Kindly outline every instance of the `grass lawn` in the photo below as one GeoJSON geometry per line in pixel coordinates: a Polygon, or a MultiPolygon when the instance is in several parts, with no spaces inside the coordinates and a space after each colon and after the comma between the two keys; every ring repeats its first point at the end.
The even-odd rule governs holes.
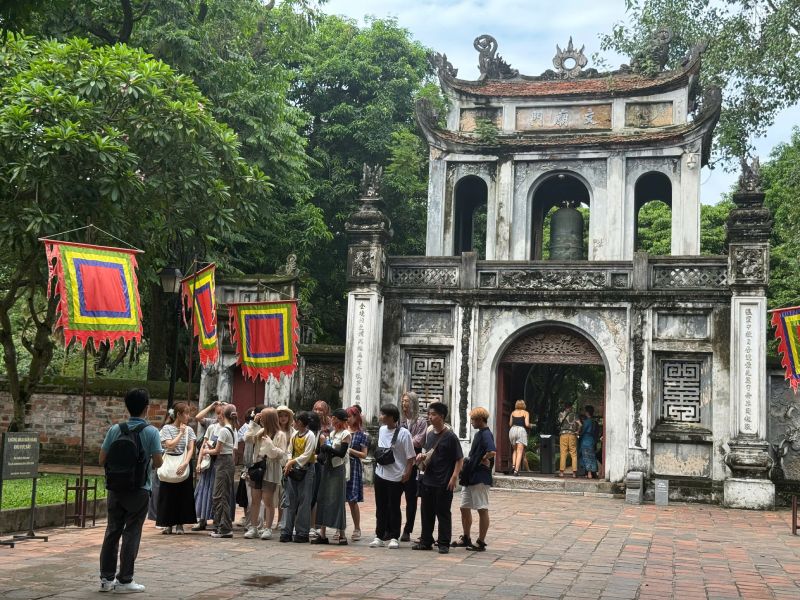
{"type": "MultiPolygon", "coordinates": [[[[41,473],[37,483],[37,495],[36,502],[37,506],[49,504],[63,504],[64,498],[65,482],[69,479],[74,486],[77,475],[69,475],[41,473]]],[[[2,509],[25,508],[30,506],[32,486],[32,480],[12,480],[3,482],[2,497],[2,509]]],[[[98,499],[106,497],[106,491],[102,477],[98,477],[98,484],[97,495],[98,499]]],[[[74,502],[74,492],[70,492],[69,500],[74,502]]],[[[93,492],[89,491],[89,501],[93,498],[93,492]]],[[[89,485],[93,483],[94,477],[89,477],[89,485]]]]}

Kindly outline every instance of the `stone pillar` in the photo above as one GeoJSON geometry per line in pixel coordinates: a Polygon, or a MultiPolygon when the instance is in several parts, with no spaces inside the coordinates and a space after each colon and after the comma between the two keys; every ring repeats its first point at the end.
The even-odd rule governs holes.
{"type": "Polygon", "coordinates": [[[384,206],[382,199],[377,195],[381,168],[370,168],[365,165],[359,209],[351,215],[345,225],[348,239],[347,281],[349,285],[343,402],[345,407],[357,404],[362,408],[364,421],[368,424],[377,418],[380,401],[381,356],[383,323],[383,302],[382,287],[387,275],[387,262],[386,247],[392,235],[390,222],[382,210],[384,206]]]}
{"type": "Polygon", "coordinates": [[[766,390],[766,292],[769,268],[769,239],[772,223],[768,209],[764,207],[757,158],[751,167],[744,161],[738,189],[733,198],[736,208],[731,211],[727,224],[729,255],[729,282],[733,293],[731,309],[731,395],[732,435],[725,461],[732,475],[724,481],[724,505],[737,508],[770,509],[775,505],[775,487],[768,477],[772,462],[766,437],[768,402],[766,390]]]}
{"type": "Polygon", "coordinates": [[[444,158],[444,153],[431,145],[429,163],[429,178],[427,212],[426,256],[442,256],[452,254],[452,248],[446,253],[444,244],[445,240],[444,228],[446,194],[447,164],[444,158]]]}

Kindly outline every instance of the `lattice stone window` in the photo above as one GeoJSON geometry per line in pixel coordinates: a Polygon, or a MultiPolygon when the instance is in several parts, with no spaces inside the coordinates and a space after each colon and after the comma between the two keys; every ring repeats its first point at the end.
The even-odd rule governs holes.
{"type": "Polygon", "coordinates": [[[664,360],[661,365],[661,387],[662,391],[661,414],[662,421],[684,423],[701,423],[702,419],[702,365],[701,361],[679,360],[664,360]]]}
{"type": "Polygon", "coordinates": [[[446,393],[448,387],[447,364],[447,353],[415,352],[408,352],[407,357],[407,388],[419,394],[420,413],[427,411],[427,406],[432,402],[443,402],[449,406],[449,400],[446,393]]]}

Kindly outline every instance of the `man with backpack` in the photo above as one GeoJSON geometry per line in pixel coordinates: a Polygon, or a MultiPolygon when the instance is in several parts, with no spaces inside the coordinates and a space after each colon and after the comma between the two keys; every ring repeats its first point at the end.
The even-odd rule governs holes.
{"type": "Polygon", "coordinates": [[[145,417],[149,403],[149,392],[145,389],[133,389],[126,394],[125,403],[130,416],[127,422],[114,425],[108,431],[101,447],[99,465],[105,467],[107,495],[107,526],[100,556],[100,591],[122,593],[144,592],[145,586],[133,582],[134,565],[140,543],[142,528],[147,512],[150,490],[149,474],[151,466],[158,468],[163,463],[161,442],[158,430],[147,422],[145,417]],[[116,570],[119,553],[119,571],[116,570]],[[122,541],[121,552],[119,547],[120,537],[122,541]]]}

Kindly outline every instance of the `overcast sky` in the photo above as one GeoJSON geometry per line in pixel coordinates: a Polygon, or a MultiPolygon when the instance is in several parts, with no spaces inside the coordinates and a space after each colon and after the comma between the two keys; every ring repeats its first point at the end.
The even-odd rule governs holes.
{"type": "MultiPolygon", "coordinates": [[[[477,79],[477,54],[472,45],[474,38],[487,32],[498,40],[498,53],[523,74],[536,75],[551,67],[556,45],[565,46],[571,35],[577,48],[584,44],[587,58],[600,51],[598,33],[611,31],[613,24],[625,18],[625,0],[571,0],[567,2],[532,0],[331,0],[323,6],[323,12],[348,16],[362,22],[365,15],[380,17],[392,16],[418,40],[424,45],[447,55],[450,61],[459,71],[458,78],[477,79]]],[[[774,146],[789,140],[793,126],[800,124],[800,106],[783,111],[765,138],[755,140],[756,152],[765,160],[774,146]]],[[[703,168],[701,198],[703,203],[716,203],[737,179],[737,173],[725,173],[722,168],[711,170],[703,168]]],[[[602,56],[614,67],[629,60],[625,57],[606,53],[602,56]]]]}

